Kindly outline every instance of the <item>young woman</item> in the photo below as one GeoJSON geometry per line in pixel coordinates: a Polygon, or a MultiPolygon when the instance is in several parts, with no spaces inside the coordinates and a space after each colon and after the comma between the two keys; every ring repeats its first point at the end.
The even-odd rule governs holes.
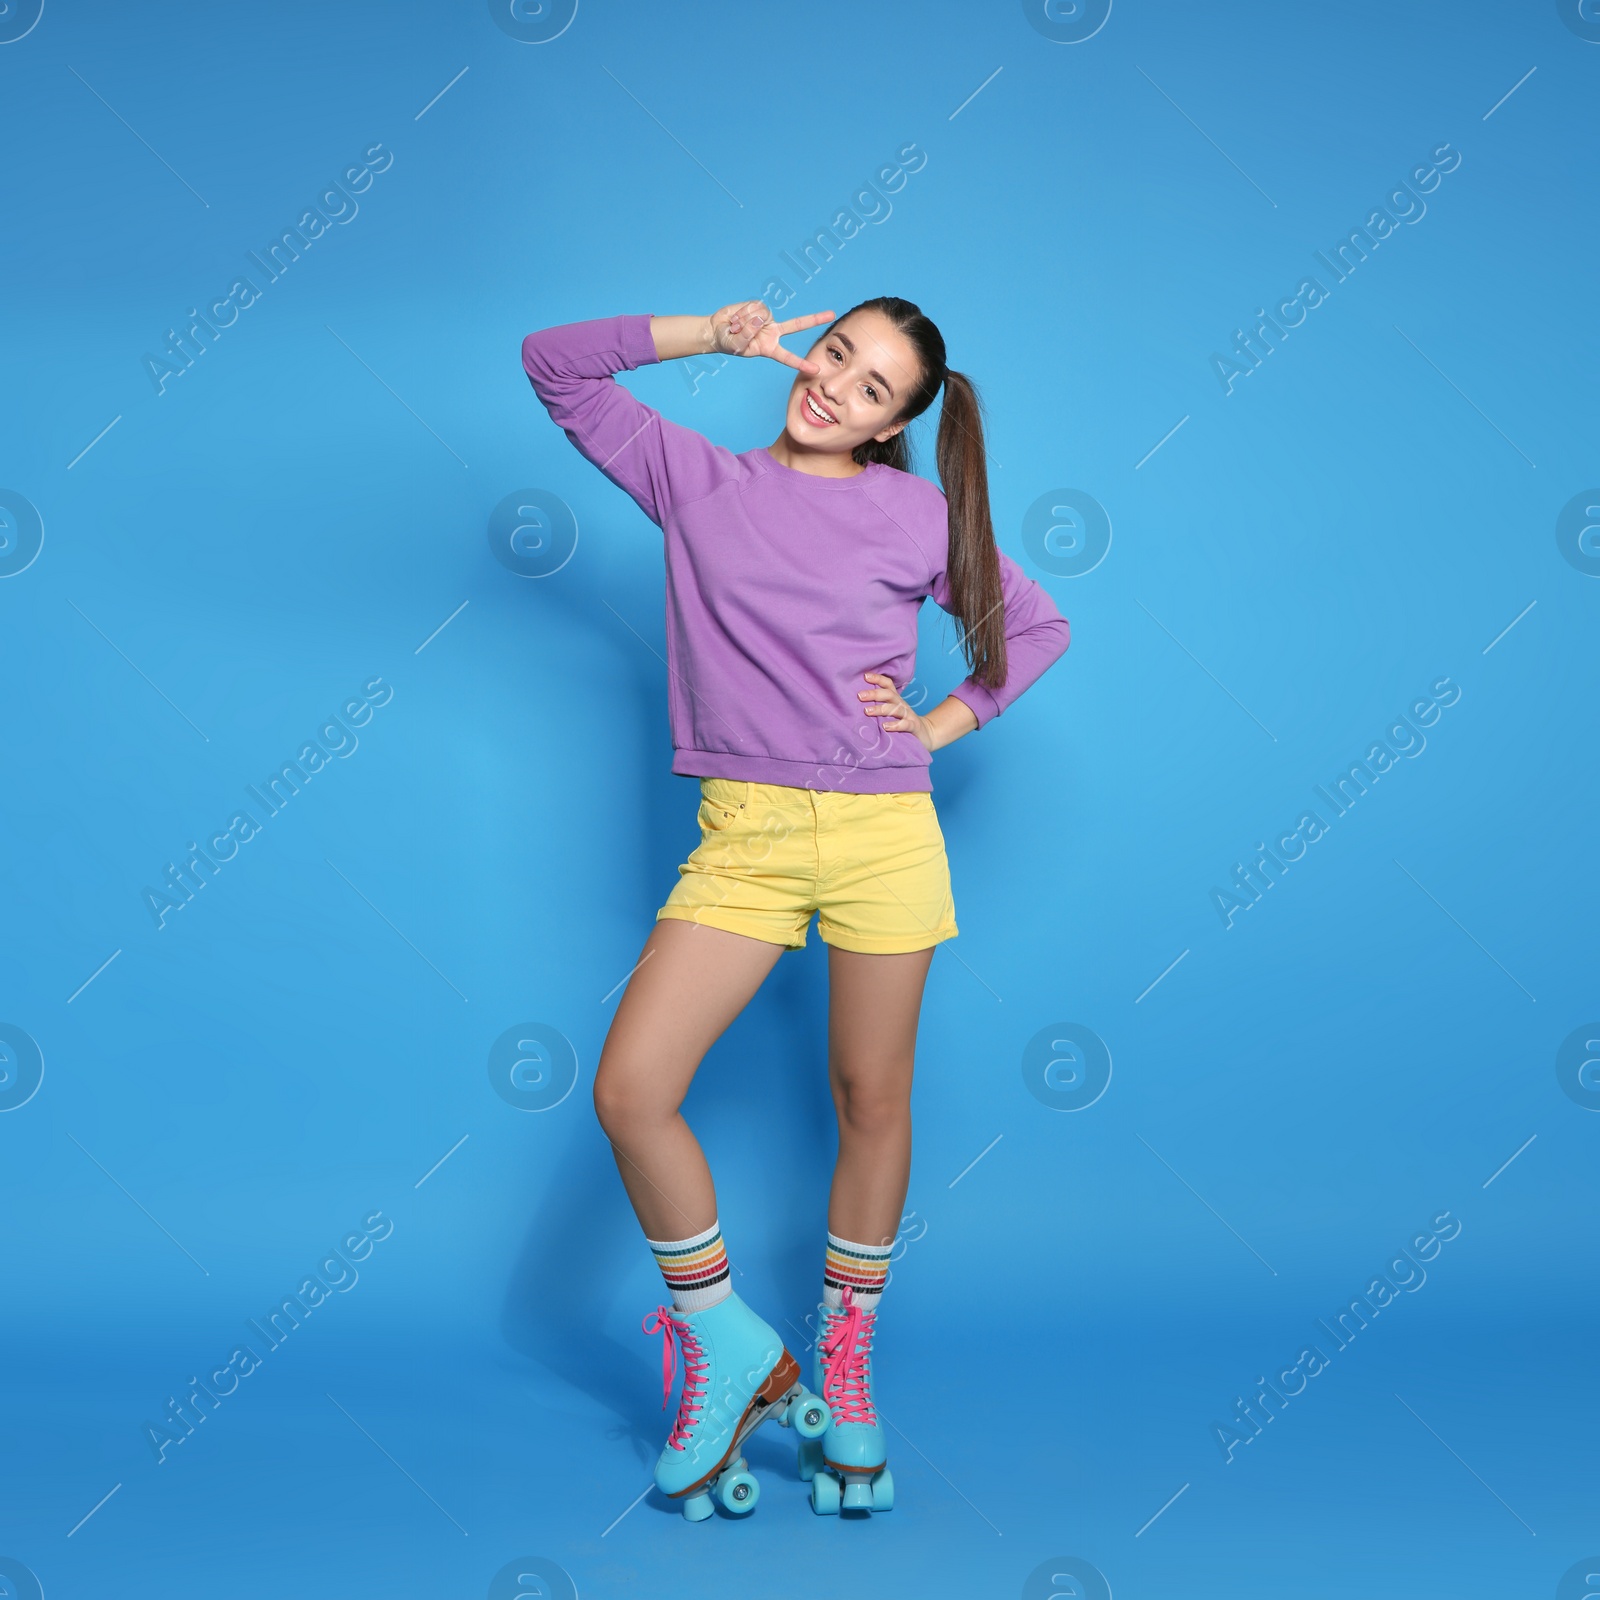
{"type": "Polygon", "coordinates": [[[731,1511],[751,1510],[760,1489],[739,1455],[744,1437],[769,1414],[796,1425],[814,1509],[889,1508],[893,1490],[872,1392],[872,1331],[910,1176],[912,1065],[920,1003],[935,945],[957,935],[944,843],[929,791],[932,754],[998,715],[1068,648],[1069,627],[1043,590],[997,549],[991,525],[979,398],[969,379],[948,367],[942,335],[914,303],[884,296],[857,304],[798,358],[779,339],[834,319],[831,310],[777,322],[762,301],[732,304],[708,316],[625,315],[549,328],[523,341],[523,366],[539,399],[579,451],[629,494],[665,534],[667,658],[675,772],[700,778],[700,844],[681,867],[616,1012],[597,1071],[593,1099],[632,1204],[672,1296],[644,1324],[663,1335],[664,1407],[679,1351],[684,1373],[678,1413],[656,1468],[656,1483],[695,1519],[712,1515],[711,1492],[731,1511]],[[702,1057],[746,1005],[785,949],[802,947],[813,912],[830,957],[829,1075],[839,1126],[811,1391],[776,1331],[732,1292],[709,1165],[679,1109],[702,1057]],[[712,353],[776,359],[796,372],[775,443],[736,454],[663,417],[616,382],[613,374],[653,362],[712,353]],[[928,596],[956,619],[970,674],[943,702],[920,715],[902,696],[914,673],[918,610],[928,596]],[[912,472],[904,430],[943,391],[936,459],[944,490],[912,472]]]}

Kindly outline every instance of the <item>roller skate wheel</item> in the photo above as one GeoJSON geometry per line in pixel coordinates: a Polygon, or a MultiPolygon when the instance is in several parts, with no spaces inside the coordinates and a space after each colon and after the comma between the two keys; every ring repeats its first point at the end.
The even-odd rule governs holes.
{"type": "Polygon", "coordinates": [[[873,1512],[881,1512],[893,1509],[894,1501],[894,1488],[892,1476],[889,1468],[885,1466],[874,1477],[871,1482],[872,1508],[873,1512]]]}
{"type": "Polygon", "coordinates": [[[799,1448],[799,1476],[802,1481],[812,1482],[823,1467],[823,1448],[819,1440],[802,1438],[799,1448]]]}
{"type": "Polygon", "coordinates": [[[870,1482],[856,1476],[844,1487],[842,1499],[843,1509],[872,1511],[873,1507],[873,1496],[870,1482]]]}
{"type": "Polygon", "coordinates": [[[683,1514],[686,1520],[694,1523],[713,1516],[713,1504],[710,1496],[702,1491],[685,1498],[683,1505],[683,1514]]]}
{"type": "Polygon", "coordinates": [[[806,1393],[791,1402],[785,1419],[803,1440],[813,1440],[821,1437],[826,1430],[829,1420],[829,1407],[820,1397],[806,1393]]]}
{"type": "Polygon", "coordinates": [[[744,1515],[753,1510],[759,1499],[760,1487],[756,1478],[747,1471],[739,1470],[724,1474],[718,1482],[717,1497],[724,1509],[735,1515],[744,1515]]]}
{"type": "Polygon", "coordinates": [[[841,1489],[838,1479],[830,1472],[819,1467],[811,1480],[811,1502],[813,1511],[819,1515],[835,1515],[839,1513],[841,1504],[841,1489]]]}

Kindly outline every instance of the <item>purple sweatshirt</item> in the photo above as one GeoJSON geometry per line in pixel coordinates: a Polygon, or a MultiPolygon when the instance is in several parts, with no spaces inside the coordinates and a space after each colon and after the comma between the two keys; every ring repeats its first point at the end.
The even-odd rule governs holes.
{"type": "MultiPolygon", "coordinates": [[[[933,482],[875,462],[848,479],[824,478],[781,465],[763,447],[735,454],[641,402],[612,375],[657,361],[647,313],[568,323],[528,335],[523,344],[523,366],[539,399],[578,450],[632,497],[665,536],[667,662],[675,773],[856,793],[930,791],[930,754],[913,732],[885,730],[857,698],[867,671],[885,673],[903,693],[915,673],[918,610],[927,596],[948,611],[946,497],[933,482]]],[[[1069,626],[1045,592],[1001,552],[1008,678],[996,691],[968,679],[951,691],[972,709],[980,727],[1018,698],[1069,646],[1069,626]]]]}

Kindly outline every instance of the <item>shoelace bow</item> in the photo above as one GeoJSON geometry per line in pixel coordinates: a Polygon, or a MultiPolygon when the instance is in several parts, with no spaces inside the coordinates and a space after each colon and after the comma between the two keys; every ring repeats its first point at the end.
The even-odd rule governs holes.
{"type": "Polygon", "coordinates": [[[676,1365],[675,1336],[683,1357],[684,1374],[678,1414],[667,1441],[668,1445],[679,1450],[686,1448],[688,1437],[697,1421],[705,1386],[705,1376],[708,1364],[701,1346],[687,1322],[675,1316],[671,1307],[660,1305],[642,1321],[642,1331],[647,1334],[662,1333],[663,1409],[667,1406],[676,1365]]]}
{"type": "Polygon", "coordinates": [[[875,1314],[855,1304],[853,1288],[843,1290],[843,1308],[831,1313],[831,1324],[822,1348],[824,1367],[823,1396],[840,1422],[875,1425],[877,1420],[868,1389],[867,1360],[870,1354],[875,1314]]]}

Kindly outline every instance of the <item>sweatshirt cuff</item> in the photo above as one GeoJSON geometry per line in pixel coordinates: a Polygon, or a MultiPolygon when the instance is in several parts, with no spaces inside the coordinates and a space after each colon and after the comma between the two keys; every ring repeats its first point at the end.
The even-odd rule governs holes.
{"type": "Polygon", "coordinates": [[[631,314],[620,317],[621,327],[620,347],[630,369],[649,364],[658,363],[660,359],[656,351],[650,329],[651,314],[631,314]]]}
{"type": "Polygon", "coordinates": [[[973,711],[980,729],[1001,710],[991,691],[973,681],[965,680],[951,691],[952,697],[960,699],[973,711]]]}

